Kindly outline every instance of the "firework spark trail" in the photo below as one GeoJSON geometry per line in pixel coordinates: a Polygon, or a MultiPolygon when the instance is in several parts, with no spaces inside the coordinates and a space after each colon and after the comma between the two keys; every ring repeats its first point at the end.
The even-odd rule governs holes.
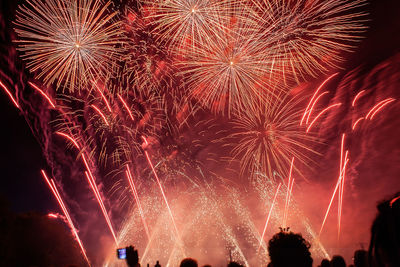
{"type": "Polygon", "coordinates": [[[352,130],[354,131],[356,127],[364,118],[365,117],[360,117],[360,118],[356,120],[356,121],[352,126],[352,130]]]}
{"type": "Polygon", "coordinates": [[[55,104],[54,104],[49,96],[42,90],[37,86],[31,82],[28,82],[29,86],[30,85],[36,90],[44,97],[45,97],[45,98],[53,108],[56,108],[55,104]]]}
{"type": "MultiPolygon", "coordinates": [[[[338,241],[340,237],[341,227],[342,214],[343,208],[343,197],[344,193],[345,177],[346,173],[344,170],[341,184],[341,188],[340,201],[339,206],[340,204],[340,211],[338,219],[338,241]]],[[[344,160],[347,161],[349,160],[348,155],[348,151],[346,151],[344,160]]]]}
{"type": "Polygon", "coordinates": [[[127,111],[129,115],[133,122],[134,120],[135,122],[135,120],[131,111],[129,107],[122,97],[121,98],[120,94],[116,94],[118,95],[118,97],[127,111]]]}
{"type": "MultiPolygon", "coordinates": [[[[162,194],[164,201],[166,205],[174,227],[177,240],[179,243],[181,247],[183,254],[185,255],[184,251],[183,250],[183,244],[179,234],[178,228],[177,228],[173,214],[171,210],[166,196],[160,180],[156,171],[155,170],[148,152],[145,150],[144,150],[146,158],[149,164],[156,179],[158,185],[162,194]]],[[[146,145],[148,145],[148,141],[147,140],[143,135],[142,138],[144,141],[146,145]]]]}
{"type": "Polygon", "coordinates": [[[377,109],[378,111],[382,105],[386,105],[387,102],[389,102],[389,103],[394,101],[396,99],[390,98],[386,98],[388,99],[383,100],[378,103],[372,108],[371,109],[367,114],[365,118],[366,119],[373,119],[369,117],[371,116],[370,115],[374,113],[377,109]]]}
{"type": "MultiPolygon", "coordinates": [[[[55,183],[53,179],[49,179],[46,174],[44,170],[41,170],[42,175],[46,182],[50,188],[53,194],[56,198],[58,202],[58,203],[62,210],[73,233],[77,242],[81,249],[83,255],[89,266],[91,266],[90,262],[86,254],[86,252],[80,239],[76,229],[74,225],[67,209],[59,193],[55,183]]],[[[56,215],[55,218],[59,218],[56,215]]],[[[54,215],[52,214],[54,218],[54,215]]]]}
{"type": "Polygon", "coordinates": [[[109,123],[106,117],[105,116],[98,107],[93,104],[91,106],[102,118],[107,126],[109,126],[109,123]]]}
{"type": "Polygon", "coordinates": [[[267,227],[272,213],[273,208],[275,204],[276,199],[280,188],[281,187],[281,183],[280,182],[277,188],[276,192],[274,196],[274,198],[269,211],[267,218],[260,241],[257,252],[258,253],[262,245],[267,227]]]}
{"type": "Polygon", "coordinates": [[[291,182],[292,177],[292,173],[294,160],[294,156],[291,161],[290,169],[289,173],[287,189],[285,203],[284,213],[283,220],[283,227],[287,226],[286,225],[287,217],[289,202],[289,197],[291,193],[291,186],[292,180],[291,182]]]}
{"type": "Polygon", "coordinates": [[[100,94],[106,105],[108,110],[109,110],[110,113],[112,113],[112,110],[110,105],[107,99],[99,87],[95,81],[92,81],[92,82],[95,86],[97,90],[100,94]]]}
{"type": "Polygon", "coordinates": [[[308,133],[309,131],[317,120],[324,114],[331,109],[335,107],[340,106],[343,104],[341,103],[336,103],[338,104],[333,104],[321,111],[310,124],[307,129],[306,132],[308,133]]]}
{"type": "MultiPolygon", "coordinates": [[[[312,97],[305,110],[302,118],[300,122],[300,126],[303,124],[304,120],[308,113],[307,123],[308,121],[309,116],[310,118],[310,114],[311,110],[310,107],[314,105],[317,100],[318,102],[318,97],[314,102],[314,99],[318,93],[325,85],[328,81],[337,75],[338,75],[338,73],[334,73],[326,79],[325,80],[317,89],[312,97]]],[[[322,95],[318,96],[321,97],[321,96],[322,95]]]]}
{"type": "MultiPolygon", "coordinates": [[[[81,156],[83,162],[87,170],[86,172],[85,170],[85,175],[93,192],[100,207],[102,211],[104,217],[113,237],[116,244],[118,246],[118,242],[110,219],[109,218],[107,211],[105,207],[102,199],[97,187],[96,183],[89,166],[84,153],[82,153],[81,156]]],[[[80,153],[80,147],[75,139],[70,136],[67,134],[61,132],[57,132],[55,133],[66,138],[74,144],[74,145],[78,150],[80,153]]]]}
{"type": "Polygon", "coordinates": [[[20,106],[19,105],[11,93],[3,83],[4,82],[0,81],[0,85],[5,91],[10,98],[11,100],[18,109],[20,109],[20,106]]]}
{"type": "Polygon", "coordinates": [[[387,105],[395,101],[395,99],[390,99],[392,100],[389,100],[384,103],[371,114],[370,120],[372,120],[376,114],[380,111],[387,105]]]}
{"type": "Polygon", "coordinates": [[[314,101],[311,107],[308,112],[308,115],[306,121],[306,125],[308,125],[309,121],[310,118],[315,106],[321,97],[324,96],[324,95],[329,93],[329,91],[324,91],[326,92],[321,93],[314,101]]]}
{"type": "MultiPolygon", "coordinates": [[[[344,187],[345,179],[345,172],[343,172],[342,179],[341,179],[339,187],[340,187],[339,191],[338,204],[338,238],[339,240],[341,225],[341,221],[343,198],[344,187]]],[[[347,150],[346,153],[344,160],[343,158],[344,154],[345,138],[346,135],[343,132],[341,140],[340,163],[340,171],[343,167],[343,163],[347,160],[348,152],[347,150]]]]}
{"type": "Polygon", "coordinates": [[[85,174],[92,190],[101,209],[107,224],[111,232],[114,239],[116,245],[118,245],[118,243],[112,224],[105,207],[103,201],[99,192],[94,178],[86,161],[85,156],[86,155],[82,154],[82,159],[84,160],[86,167],[88,171],[85,171],[85,174]]]}
{"type": "Polygon", "coordinates": [[[354,107],[356,103],[356,102],[361,96],[365,91],[366,90],[363,90],[361,91],[357,94],[352,102],[352,107],[354,107]]]}
{"type": "Polygon", "coordinates": [[[146,234],[149,241],[150,241],[150,235],[148,227],[145,219],[144,214],[135,185],[133,179],[132,175],[128,166],[127,164],[126,166],[126,175],[128,180],[133,194],[137,204],[138,208],[146,234]]]}
{"type": "Polygon", "coordinates": [[[343,165],[343,167],[340,171],[340,173],[333,193],[329,204],[325,215],[324,218],[323,222],[320,229],[318,236],[320,236],[323,229],[328,215],[333,201],[337,191],[346,168],[347,164],[349,160],[348,158],[347,160],[347,154],[345,157],[346,159],[343,165]]]}

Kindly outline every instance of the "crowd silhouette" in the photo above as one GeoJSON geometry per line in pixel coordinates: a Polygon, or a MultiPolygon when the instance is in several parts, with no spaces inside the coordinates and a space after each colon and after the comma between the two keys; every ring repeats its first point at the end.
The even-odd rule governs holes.
{"type": "MultiPolygon", "coordinates": [[[[343,257],[339,255],[335,255],[330,259],[323,259],[317,267],[400,267],[400,192],[388,200],[381,202],[377,207],[378,213],[371,227],[371,238],[368,252],[362,249],[355,251],[352,264],[347,265],[343,257]]],[[[304,239],[300,233],[293,233],[286,228],[275,234],[268,242],[268,252],[270,260],[268,267],[313,267],[313,261],[310,251],[311,244],[304,239]]],[[[131,246],[126,248],[127,256],[126,261],[129,267],[140,267],[138,251],[131,246]]],[[[180,262],[180,267],[199,267],[198,262],[192,258],[185,258],[180,262]]],[[[231,261],[226,265],[229,267],[245,267],[237,262],[231,261]]],[[[161,267],[158,261],[154,267],[161,267]]],[[[204,265],[201,267],[211,267],[211,265],[204,265]]]]}

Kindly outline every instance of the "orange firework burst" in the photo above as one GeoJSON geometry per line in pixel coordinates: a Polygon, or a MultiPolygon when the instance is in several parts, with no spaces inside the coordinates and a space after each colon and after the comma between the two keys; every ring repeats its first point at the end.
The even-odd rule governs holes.
{"type": "Polygon", "coordinates": [[[219,36],[210,37],[206,44],[195,43],[192,52],[188,53],[186,59],[179,62],[183,74],[187,80],[189,88],[193,97],[199,100],[199,102],[216,113],[227,113],[229,117],[233,113],[241,113],[245,109],[254,105],[258,102],[269,102],[274,95],[282,89],[277,83],[273,74],[274,68],[273,55],[270,54],[271,50],[265,50],[258,35],[254,31],[254,26],[251,21],[243,20],[243,11],[236,10],[229,27],[229,29],[219,36]]]}
{"type": "Polygon", "coordinates": [[[107,12],[111,2],[104,3],[100,0],[69,0],[65,1],[55,0],[42,1],[38,0],[33,0],[26,6],[22,4],[17,12],[16,31],[19,37],[19,48],[28,62],[27,66],[33,72],[38,72],[37,78],[42,78],[46,84],[56,83],[57,87],[68,88],[73,91],[100,74],[105,73],[112,67],[112,62],[118,50],[117,46],[121,32],[119,24],[112,21],[117,13],[107,12]]]}
{"type": "Polygon", "coordinates": [[[187,48],[192,41],[199,43],[205,43],[210,36],[219,35],[219,31],[225,28],[227,20],[226,16],[228,10],[235,6],[238,1],[226,0],[160,0],[154,1],[144,0],[149,10],[147,18],[152,19],[156,26],[154,30],[159,35],[161,39],[167,40],[171,47],[176,49],[187,48]]]}
{"type": "Polygon", "coordinates": [[[325,1],[319,0],[281,1],[276,0],[266,1],[251,0],[252,6],[255,12],[252,13],[253,19],[258,21],[261,38],[265,41],[261,43],[265,50],[273,49],[277,67],[284,71],[289,77],[294,77],[297,81],[306,74],[314,76],[327,71],[329,67],[337,67],[337,63],[342,62],[341,52],[351,50],[352,46],[351,44],[360,39],[360,33],[365,31],[366,27],[362,21],[366,14],[357,10],[367,2],[364,0],[329,0],[325,1]]]}
{"type": "Polygon", "coordinates": [[[234,157],[240,159],[241,165],[241,173],[248,171],[252,177],[258,172],[268,175],[271,179],[276,172],[283,177],[287,177],[292,157],[295,157],[297,162],[306,163],[311,160],[306,153],[319,154],[309,146],[318,143],[317,137],[305,133],[304,128],[299,128],[299,122],[303,111],[297,107],[302,98],[290,98],[284,95],[280,99],[268,105],[260,105],[254,110],[250,110],[239,118],[234,119],[234,129],[237,131],[230,136],[239,139],[236,145],[232,151],[234,157]]]}

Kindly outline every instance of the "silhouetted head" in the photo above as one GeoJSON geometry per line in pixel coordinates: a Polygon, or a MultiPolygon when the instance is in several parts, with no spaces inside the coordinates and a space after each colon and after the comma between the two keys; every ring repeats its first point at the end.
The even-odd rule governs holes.
{"type": "Polygon", "coordinates": [[[198,267],[198,264],[196,260],[191,258],[186,258],[182,260],[180,264],[180,267],[198,267]]]}
{"type": "Polygon", "coordinates": [[[330,261],[327,259],[323,259],[321,262],[321,263],[320,267],[330,267],[330,261]]]}
{"type": "Polygon", "coordinates": [[[312,263],[313,261],[309,250],[310,246],[309,242],[304,239],[301,234],[296,234],[292,232],[287,232],[281,230],[281,232],[275,234],[269,242],[268,247],[269,256],[273,267],[312,267],[312,263]]]}
{"type": "Polygon", "coordinates": [[[377,206],[378,210],[378,213],[372,225],[371,232],[371,238],[369,250],[369,258],[370,266],[385,267],[396,267],[400,266],[400,196],[400,192],[399,192],[388,200],[381,203],[377,206]]]}
{"type": "Polygon", "coordinates": [[[244,267],[238,263],[234,262],[229,262],[227,266],[228,267],[244,267]]]}
{"type": "Polygon", "coordinates": [[[356,252],[355,250],[354,257],[353,261],[354,263],[354,267],[368,267],[368,252],[365,250],[357,250],[356,252]]]}
{"type": "Polygon", "coordinates": [[[338,255],[336,255],[332,257],[330,264],[331,267],[346,267],[346,265],[345,261],[343,257],[338,255]]]}

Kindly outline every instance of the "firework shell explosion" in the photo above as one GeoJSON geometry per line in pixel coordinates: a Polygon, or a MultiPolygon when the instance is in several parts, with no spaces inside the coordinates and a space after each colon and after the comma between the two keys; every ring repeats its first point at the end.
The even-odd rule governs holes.
{"type": "Polygon", "coordinates": [[[59,205],[88,266],[124,266],[115,257],[115,249],[131,244],[139,249],[141,264],[160,262],[164,266],[177,266],[181,259],[188,256],[216,265],[224,265],[229,258],[249,266],[266,266],[269,260],[267,256],[267,239],[281,227],[290,227],[311,241],[313,257],[320,258],[330,257],[321,235],[328,229],[337,229],[338,239],[341,233],[341,219],[348,178],[354,168],[350,159],[356,158],[349,144],[356,131],[367,131],[368,125],[379,120],[380,114],[393,107],[397,100],[390,90],[371,101],[364,100],[370,89],[368,82],[352,99],[352,118],[344,120],[335,148],[326,148],[326,140],[331,140],[333,122],[349,100],[344,88],[357,72],[341,73],[342,54],[352,50],[367,29],[364,22],[367,18],[363,8],[367,1],[329,0],[293,0],[289,1],[265,0],[238,1],[232,0],[166,0],[130,2],[124,4],[95,0],[30,0],[18,6],[14,24],[16,36],[15,47],[32,77],[22,77],[24,90],[12,90],[13,83],[2,74],[1,88],[26,118],[42,147],[49,166],[40,172],[59,205]],[[304,184],[310,184],[309,176],[324,157],[324,152],[336,158],[333,194],[325,197],[323,214],[316,220],[307,217],[300,192],[304,184]],[[329,222],[328,215],[333,213],[332,202],[337,206],[337,226],[329,222]],[[327,89],[340,79],[335,96],[327,89]],[[99,256],[95,251],[100,245],[106,256],[99,256]],[[95,235],[102,236],[101,242],[92,242],[95,235]]]}

